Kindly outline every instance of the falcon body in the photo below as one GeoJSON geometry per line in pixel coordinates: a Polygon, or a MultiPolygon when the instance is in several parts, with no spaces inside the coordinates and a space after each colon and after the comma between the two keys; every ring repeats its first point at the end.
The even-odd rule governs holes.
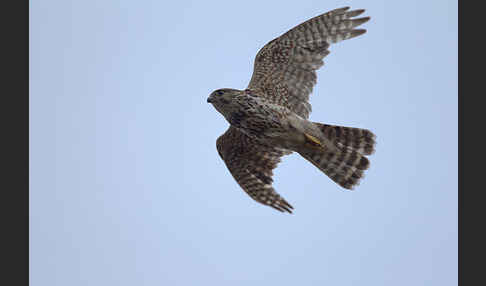
{"type": "Polygon", "coordinates": [[[229,123],[247,136],[257,141],[261,144],[265,144],[276,148],[295,151],[308,140],[305,133],[315,137],[321,137],[326,140],[315,125],[303,118],[286,107],[272,102],[257,92],[252,91],[248,89],[244,91],[229,89],[222,89],[216,91],[208,98],[208,102],[213,103],[216,109],[222,113],[229,123]]]}
{"type": "Polygon", "coordinates": [[[328,48],[332,44],[364,34],[366,30],[353,28],[369,20],[369,17],[350,19],[361,14],[365,10],[351,10],[347,7],[328,12],[302,23],[281,36],[271,41],[260,50],[256,56],[253,75],[246,90],[240,90],[227,88],[215,90],[207,99],[226,119],[230,124],[229,129],[217,139],[217,150],[232,175],[245,192],[256,201],[284,212],[292,212],[293,207],[275,191],[272,185],[273,170],[284,155],[296,152],[311,163],[345,189],[351,189],[358,184],[369,164],[366,156],[374,153],[375,135],[366,129],[329,125],[307,120],[312,109],[308,101],[317,80],[316,70],[324,64],[323,58],[329,54],[328,48]]]}

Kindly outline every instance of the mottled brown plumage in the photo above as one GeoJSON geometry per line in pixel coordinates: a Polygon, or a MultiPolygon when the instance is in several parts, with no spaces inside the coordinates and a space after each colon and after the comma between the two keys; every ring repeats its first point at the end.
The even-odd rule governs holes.
{"type": "Polygon", "coordinates": [[[227,131],[217,139],[217,150],[230,172],[241,187],[256,201],[281,211],[292,212],[293,207],[274,190],[272,175],[282,156],[295,151],[313,164],[343,188],[350,189],[359,183],[364,171],[369,167],[369,160],[364,156],[374,153],[375,137],[371,131],[365,129],[337,126],[318,123],[307,120],[311,111],[311,106],[308,101],[317,79],[316,72],[323,64],[323,58],[329,54],[328,48],[332,44],[364,34],[366,30],[354,28],[368,21],[369,17],[350,19],[361,14],[364,10],[349,11],[349,6],[331,11],[311,19],[297,26],[265,45],[258,53],[255,59],[253,75],[246,90],[220,89],[213,92],[207,100],[232,124],[227,131]]]}
{"type": "Polygon", "coordinates": [[[258,141],[249,137],[234,127],[230,127],[224,134],[217,139],[217,149],[219,154],[223,159],[230,172],[241,187],[244,190],[255,200],[259,202],[277,209],[278,210],[291,212],[292,206],[276,192],[272,186],[273,178],[273,170],[280,161],[281,156],[287,153],[286,151],[265,145],[258,141]]]}

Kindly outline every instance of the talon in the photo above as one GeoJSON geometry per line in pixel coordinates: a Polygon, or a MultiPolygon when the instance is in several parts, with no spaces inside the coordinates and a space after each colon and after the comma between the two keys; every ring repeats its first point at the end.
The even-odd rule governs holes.
{"type": "Polygon", "coordinates": [[[311,135],[304,133],[304,134],[309,141],[314,144],[319,146],[323,146],[321,142],[315,137],[311,135]]]}

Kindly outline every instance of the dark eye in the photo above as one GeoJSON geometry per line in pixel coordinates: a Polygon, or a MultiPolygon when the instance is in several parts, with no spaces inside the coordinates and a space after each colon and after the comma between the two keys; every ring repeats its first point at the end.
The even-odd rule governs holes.
{"type": "Polygon", "coordinates": [[[224,93],[225,92],[221,90],[217,90],[219,91],[216,91],[217,95],[223,95],[224,93]]]}

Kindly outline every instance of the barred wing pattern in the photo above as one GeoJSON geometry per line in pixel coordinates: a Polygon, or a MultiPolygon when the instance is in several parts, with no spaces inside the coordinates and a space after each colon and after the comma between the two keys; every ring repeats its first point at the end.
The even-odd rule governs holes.
{"type": "Polygon", "coordinates": [[[301,116],[307,119],[311,111],[311,106],[308,101],[317,79],[316,71],[324,64],[323,58],[329,54],[328,47],[332,44],[364,34],[367,30],[354,28],[368,21],[369,17],[350,19],[363,13],[363,9],[348,11],[349,7],[345,7],[330,11],[307,21],[293,28],[281,36],[269,42],[260,50],[255,58],[253,75],[248,86],[249,89],[261,90],[260,94],[277,104],[283,105],[301,116]]]}
{"type": "Polygon", "coordinates": [[[275,191],[272,185],[273,180],[272,177],[274,169],[280,161],[281,156],[289,153],[288,151],[280,150],[270,146],[263,145],[254,139],[247,136],[233,127],[229,127],[227,131],[217,139],[217,150],[233,177],[247,194],[257,202],[270,206],[282,212],[287,212],[292,213],[293,207],[275,191]]]}

